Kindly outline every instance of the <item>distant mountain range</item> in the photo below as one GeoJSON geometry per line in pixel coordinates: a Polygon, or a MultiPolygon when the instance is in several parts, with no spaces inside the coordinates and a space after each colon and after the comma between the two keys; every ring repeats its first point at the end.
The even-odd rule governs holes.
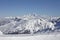
{"type": "Polygon", "coordinates": [[[32,34],[46,32],[46,33],[51,32],[60,32],[60,17],[51,17],[47,16],[47,17],[34,14],[32,15],[26,15],[22,16],[18,17],[20,16],[16,17],[8,17],[0,18],[0,32],[2,32],[2,34],[32,34]]]}

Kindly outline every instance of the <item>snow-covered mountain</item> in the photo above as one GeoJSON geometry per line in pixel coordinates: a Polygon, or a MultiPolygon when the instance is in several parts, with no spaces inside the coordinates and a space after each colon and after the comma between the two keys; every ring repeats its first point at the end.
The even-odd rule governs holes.
{"type": "Polygon", "coordinates": [[[25,16],[17,17],[8,17],[0,18],[0,33],[7,34],[31,34],[45,32],[50,32],[54,31],[52,32],[60,31],[60,17],[45,17],[37,15],[23,15],[25,16]]]}

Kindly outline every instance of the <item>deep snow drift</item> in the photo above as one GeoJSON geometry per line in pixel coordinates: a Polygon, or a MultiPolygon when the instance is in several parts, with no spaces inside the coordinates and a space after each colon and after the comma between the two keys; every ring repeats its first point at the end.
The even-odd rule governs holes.
{"type": "Polygon", "coordinates": [[[24,15],[26,16],[16,17],[8,17],[0,18],[0,34],[32,34],[46,32],[46,33],[51,32],[51,33],[54,32],[60,32],[60,17],[47,17],[47,18],[42,16],[36,15],[24,15]]]}

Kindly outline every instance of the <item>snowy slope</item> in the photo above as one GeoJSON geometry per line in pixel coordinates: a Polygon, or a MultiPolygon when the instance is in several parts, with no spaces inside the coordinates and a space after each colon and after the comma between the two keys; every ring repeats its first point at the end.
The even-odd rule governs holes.
{"type": "Polygon", "coordinates": [[[42,35],[30,36],[19,36],[21,35],[18,36],[14,35],[16,36],[12,36],[8,37],[10,36],[4,37],[0,37],[0,40],[60,40],[60,35],[42,35]]]}
{"type": "Polygon", "coordinates": [[[60,31],[60,18],[58,17],[51,17],[47,18],[42,16],[34,15],[25,15],[21,17],[10,17],[0,18],[0,31],[4,34],[32,34],[44,32],[51,32],[54,31],[52,32],[60,31]],[[59,29],[59,30],[58,31],[58,29],[59,29]]]}

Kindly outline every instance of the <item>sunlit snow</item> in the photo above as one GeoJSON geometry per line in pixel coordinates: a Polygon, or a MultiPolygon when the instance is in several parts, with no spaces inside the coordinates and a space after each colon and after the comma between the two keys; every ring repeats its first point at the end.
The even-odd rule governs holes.
{"type": "Polygon", "coordinates": [[[54,32],[58,32],[59,31],[60,33],[60,17],[49,17],[49,18],[37,15],[23,15],[25,16],[17,17],[8,17],[0,18],[0,33],[3,34],[36,34],[34,33],[38,34],[36,33],[47,32],[45,33],[50,32],[52,33],[52,30],[54,32]]]}

